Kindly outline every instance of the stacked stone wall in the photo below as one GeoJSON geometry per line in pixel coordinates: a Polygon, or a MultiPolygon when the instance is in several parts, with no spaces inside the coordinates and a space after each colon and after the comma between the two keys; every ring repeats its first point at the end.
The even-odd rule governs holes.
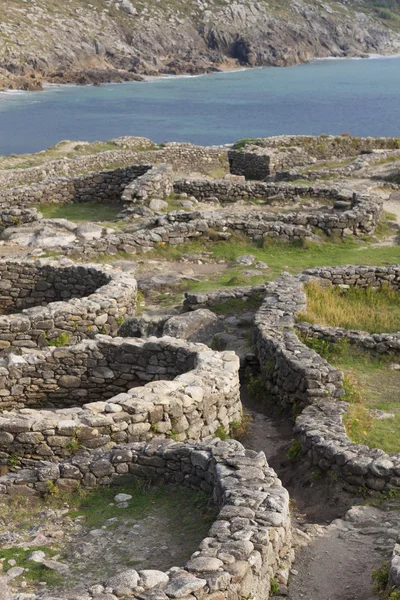
{"type": "Polygon", "coordinates": [[[173,189],[173,171],[171,166],[166,164],[161,164],[153,166],[143,175],[135,180],[127,186],[125,188],[120,201],[127,203],[142,203],[153,197],[162,198],[168,197],[171,193],[173,189]]]}
{"type": "Polygon", "coordinates": [[[35,183],[25,186],[0,190],[0,210],[16,206],[21,209],[34,205],[54,202],[63,203],[72,202],[79,203],[83,202],[112,203],[120,204],[123,189],[135,179],[148,171],[152,167],[149,165],[134,165],[129,167],[112,170],[55,179],[48,179],[40,183],[35,183]]]}
{"type": "Polygon", "coordinates": [[[272,156],[268,153],[262,153],[231,150],[228,153],[228,157],[230,172],[232,174],[242,176],[249,180],[263,180],[271,175],[271,168],[272,156]]]}
{"type": "Polygon", "coordinates": [[[0,407],[10,409],[0,414],[0,464],[6,464],[10,456],[15,455],[23,459],[23,464],[46,457],[55,460],[74,454],[79,446],[90,448],[106,448],[119,443],[147,440],[153,437],[173,437],[178,440],[200,439],[213,435],[219,427],[228,432],[230,424],[241,420],[241,407],[238,376],[239,360],[234,352],[215,352],[200,344],[192,344],[170,337],[142,339],[126,338],[112,338],[100,335],[94,340],[88,340],[67,348],[54,348],[21,356],[13,355],[2,360],[0,371],[2,393],[0,407]]]}
{"type": "Polygon", "coordinates": [[[306,309],[306,297],[302,287],[303,283],[312,279],[321,279],[339,285],[378,286],[388,282],[399,290],[399,265],[388,267],[347,266],[310,269],[295,277],[285,274],[271,284],[266,284],[266,291],[261,308],[256,315],[254,339],[267,393],[271,397],[285,408],[303,409],[301,414],[297,417],[294,431],[313,464],[325,471],[330,471],[340,476],[349,486],[365,487],[379,491],[400,488],[400,454],[387,455],[384,451],[352,443],[346,433],[343,418],[349,407],[348,403],[338,400],[344,393],[342,382],[343,375],[315,352],[304,345],[294,331],[297,313],[306,309]]]}
{"type": "Polygon", "coordinates": [[[313,237],[315,227],[327,235],[363,235],[373,232],[382,212],[382,202],[379,198],[355,195],[351,202],[350,210],[338,211],[330,210],[310,213],[302,212],[285,213],[279,214],[266,211],[257,211],[235,215],[225,210],[188,212],[178,211],[150,218],[143,222],[135,233],[115,233],[96,240],[77,244],[73,247],[67,248],[66,252],[70,255],[78,253],[89,257],[101,253],[116,253],[122,251],[132,253],[153,247],[160,244],[183,244],[200,237],[204,240],[216,241],[229,239],[234,234],[244,234],[255,242],[261,242],[272,238],[287,242],[313,237]]]}
{"type": "Polygon", "coordinates": [[[69,261],[55,261],[43,259],[35,261],[25,261],[11,260],[0,261],[0,283],[2,312],[13,313],[0,315],[0,349],[7,352],[12,348],[31,348],[49,345],[58,339],[61,334],[67,337],[69,343],[74,343],[82,339],[90,337],[99,332],[116,334],[120,320],[127,316],[135,314],[136,306],[137,284],[134,278],[110,267],[101,267],[97,265],[75,265],[69,261]],[[20,313],[14,312],[23,309],[20,313]]]}
{"type": "Polygon", "coordinates": [[[348,136],[277,136],[253,140],[249,140],[242,150],[231,150],[228,155],[231,168],[231,173],[243,175],[248,179],[255,179],[262,180],[276,172],[310,164],[316,161],[337,159],[342,159],[377,150],[395,150],[399,148],[399,138],[359,138],[348,136]]]}
{"type": "Polygon", "coordinates": [[[38,220],[42,217],[41,213],[34,208],[7,208],[0,211],[0,232],[9,227],[13,227],[21,225],[27,223],[32,223],[38,220]]]}
{"type": "Polygon", "coordinates": [[[91,155],[70,159],[53,160],[38,166],[24,169],[14,169],[0,170],[0,187],[7,188],[29,185],[48,179],[71,176],[77,173],[91,171],[95,172],[120,168],[129,168],[133,165],[143,165],[167,163],[177,172],[198,172],[205,173],[227,165],[227,149],[215,147],[205,147],[182,143],[168,143],[163,148],[147,149],[138,151],[128,150],[110,150],[91,155]]]}
{"type": "Polygon", "coordinates": [[[179,444],[169,441],[127,445],[111,451],[92,454],[80,454],[60,464],[45,463],[30,471],[0,478],[0,493],[11,495],[34,495],[46,492],[51,484],[63,491],[71,491],[81,486],[88,486],[117,484],[123,476],[142,476],[163,482],[184,485],[210,494],[219,509],[219,513],[208,534],[183,568],[171,568],[154,589],[144,585],[138,573],[138,590],[132,589],[132,597],[142,600],[154,600],[155,595],[161,600],[184,598],[201,598],[205,600],[241,600],[248,597],[265,598],[269,596],[272,576],[285,581],[292,560],[289,497],[275,473],[268,465],[264,453],[247,450],[238,442],[214,440],[208,442],[179,444]]]}

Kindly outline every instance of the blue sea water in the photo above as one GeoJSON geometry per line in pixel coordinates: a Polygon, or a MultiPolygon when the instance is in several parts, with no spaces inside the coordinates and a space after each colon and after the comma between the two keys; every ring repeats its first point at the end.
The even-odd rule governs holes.
{"type": "Polygon", "coordinates": [[[157,142],[172,141],[188,141],[200,144],[226,144],[244,137],[258,137],[282,134],[339,134],[345,131],[362,136],[400,136],[400,57],[378,58],[357,60],[324,60],[293,67],[256,69],[195,77],[159,79],[142,83],[111,84],[98,87],[54,86],[43,92],[0,94],[0,154],[25,153],[41,150],[63,139],[82,140],[105,140],[122,135],[146,136],[157,142]]]}

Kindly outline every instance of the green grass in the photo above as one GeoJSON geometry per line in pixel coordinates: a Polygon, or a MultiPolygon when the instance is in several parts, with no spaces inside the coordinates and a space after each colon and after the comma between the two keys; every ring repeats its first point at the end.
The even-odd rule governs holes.
{"type": "MultiPolygon", "coordinates": [[[[199,254],[205,250],[212,253],[211,258],[216,260],[223,259],[228,262],[228,268],[223,272],[210,277],[206,280],[185,282],[162,291],[153,299],[163,306],[168,306],[181,302],[184,292],[206,292],[224,288],[255,285],[275,279],[283,270],[295,274],[307,268],[318,266],[352,264],[377,265],[386,265],[400,262],[400,247],[394,246],[374,247],[369,243],[358,243],[352,240],[329,242],[319,244],[313,243],[291,243],[269,242],[263,247],[250,241],[244,237],[236,235],[228,241],[212,242],[204,243],[201,239],[188,244],[173,246],[168,245],[156,247],[145,255],[147,259],[158,259],[178,261],[187,253],[199,254]],[[270,267],[263,274],[250,277],[243,277],[243,271],[250,269],[239,267],[236,263],[236,258],[243,254],[253,254],[257,261],[265,262],[270,267]]],[[[109,262],[116,259],[105,257],[102,262],[109,262]]]]}
{"type": "Polygon", "coordinates": [[[245,138],[240,140],[239,140],[233,144],[232,149],[237,150],[241,150],[245,148],[248,145],[256,143],[259,140],[256,138],[245,138]]]}
{"type": "Polygon", "coordinates": [[[219,315],[230,315],[232,314],[237,315],[245,312],[257,310],[261,306],[262,294],[257,297],[251,297],[246,300],[239,298],[233,298],[223,302],[221,302],[210,307],[210,310],[214,312],[219,315]]]}
{"type": "Polygon", "coordinates": [[[121,509],[112,504],[116,493],[126,493],[133,496],[122,513],[125,521],[130,520],[141,519],[149,515],[155,507],[169,517],[171,521],[171,527],[175,525],[189,536],[205,536],[217,513],[215,508],[205,494],[185,487],[172,485],[168,486],[164,485],[155,487],[148,483],[136,480],[130,481],[118,487],[100,487],[92,491],[82,499],[76,499],[74,509],[70,517],[85,516],[84,523],[91,528],[101,527],[108,518],[121,517],[121,509]]]}
{"type": "Polygon", "coordinates": [[[113,221],[121,210],[121,205],[111,205],[92,203],[49,203],[36,206],[46,219],[66,219],[75,222],[108,222],[113,221]]]}
{"type": "Polygon", "coordinates": [[[372,333],[391,333],[400,331],[400,293],[388,285],[383,285],[378,289],[370,288],[353,287],[349,289],[342,289],[336,286],[323,287],[316,281],[310,281],[305,286],[307,297],[307,310],[297,315],[298,321],[306,321],[313,324],[318,324],[354,330],[360,330],[372,333]]]}
{"type": "Polygon", "coordinates": [[[243,254],[253,254],[257,261],[262,261],[268,264],[270,270],[265,272],[264,280],[273,279],[283,270],[293,273],[297,273],[307,268],[330,265],[335,266],[346,264],[382,265],[400,262],[400,246],[374,247],[368,243],[357,242],[353,240],[337,241],[328,241],[320,244],[309,242],[296,242],[292,243],[268,242],[263,247],[240,236],[232,236],[231,240],[225,241],[204,243],[201,239],[185,245],[157,247],[150,253],[145,254],[149,258],[162,258],[172,260],[180,260],[185,253],[198,253],[206,250],[212,253],[212,258],[225,260],[234,263],[237,257],[243,254]]]}
{"type": "Polygon", "coordinates": [[[343,341],[335,344],[323,340],[306,338],[305,342],[327,360],[331,364],[345,374],[344,388],[346,392],[344,399],[352,404],[349,417],[346,422],[347,431],[352,440],[357,443],[361,443],[373,448],[380,448],[389,453],[395,453],[400,452],[400,412],[396,413],[400,408],[400,371],[390,369],[390,365],[395,362],[400,362],[400,356],[379,355],[373,355],[343,341]],[[395,417],[381,420],[372,419],[367,409],[375,409],[395,413],[395,417]]]}
{"type": "Polygon", "coordinates": [[[46,582],[48,586],[54,587],[63,584],[64,578],[58,572],[49,569],[42,564],[33,561],[27,560],[30,555],[33,551],[41,551],[45,552],[47,558],[50,559],[60,551],[43,546],[36,546],[31,548],[23,547],[17,547],[0,550],[0,559],[5,559],[3,563],[3,572],[7,573],[11,566],[7,561],[13,559],[16,561],[16,566],[26,569],[22,575],[17,580],[25,580],[32,583],[42,581],[46,582]]]}

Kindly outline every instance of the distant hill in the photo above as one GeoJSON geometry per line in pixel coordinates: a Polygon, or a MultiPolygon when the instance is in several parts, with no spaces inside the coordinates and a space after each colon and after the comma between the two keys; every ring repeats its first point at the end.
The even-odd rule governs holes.
{"type": "Polygon", "coordinates": [[[362,55],[366,53],[400,53],[400,0],[351,0],[341,2],[306,0],[93,0],[0,0],[0,86],[30,89],[39,89],[44,80],[53,82],[100,83],[104,81],[120,81],[138,78],[142,75],[199,73],[237,66],[276,65],[290,65],[310,60],[314,57],[362,55]]]}

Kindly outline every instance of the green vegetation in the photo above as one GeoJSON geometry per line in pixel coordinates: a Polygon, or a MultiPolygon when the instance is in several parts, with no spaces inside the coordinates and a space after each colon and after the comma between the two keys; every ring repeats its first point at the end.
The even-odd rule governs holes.
{"type": "MultiPolygon", "coordinates": [[[[63,141],[41,152],[30,154],[24,154],[16,156],[4,156],[0,157],[0,169],[25,169],[41,165],[52,160],[62,159],[66,157],[70,159],[95,155],[107,151],[121,151],[126,150],[112,140],[103,142],[81,143],[77,142],[63,141]]],[[[153,150],[158,149],[154,144],[147,147],[142,145],[131,148],[134,151],[153,150]]],[[[124,165],[132,164],[132,159],[128,159],[124,165]]],[[[118,168],[114,161],[112,164],[114,168],[118,168]]],[[[106,168],[102,163],[101,170],[106,168]]],[[[99,170],[93,167],[92,171],[99,170]]]]}
{"type": "MultiPolygon", "coordinates": [[[[230,240],[207,244],[206,248],[211,254],[210,258],[217,260],[223,259],[234,266],[205,280],[199,281],[188,281],[172,288],[168,293],[165,289],[154,299],[162,306],[172,305],[181,302],[183,293],[187,291],[194,292],[205,292],[227,287],[256,285],[276,278],[283,270],[295,274],[305,269],[316,266],[352,264],[379,265],[391,264],[400,262],[400,247],[394,246],[373,247],[367,242],[361,244],[353,240],[337,241],[328,241],[322,244],[308,242],[287,244],[278,242],[268,242],[262,247],[258,244],[251,242],[243,236],[235,235],[230,240]],[[269,268],[261,275],[243,277],[243,268],[236,265],[236,258],[243,254],[253,254],[257,261],[262,261],[268,264],[269,268]]],[[[204,242],[199,239],[189,244],[173,246],[167,245],[158,246],[145,255],[148,259],[180,260],[187,253],[201,253],[205,250],[204,242]]],[[[108,260],[103,256],[102,261],[108,260]]]]}
{"type": "Polygon", "coordinates": [[[385,562],[380,568],[372,571],[372,577],[375,582],[374,587],[374,591],[379,592],[384,592],[387,587],[389,579],[389,563],[385,562]]]}
{"type": "Polygon", "coordinates": [[[272,577],[270,581],[270,590],[269,597],[276,596],[280,593],[280,587],[278,582],[276,578],[272,577]]]}
{"type": "Polygon", "coordinates": [[[219,439],[225,441],[223,440],[229,439],[229,434],[222,425],[219,425],[216,430],[215,433],[215,437],[219,438],[219,439]]]}
{"type": "Polygon", "coordinates": [[[247,391],[250,397],[257,401],[262,402],[265,400],[266,394],[264,379],[262,374],[256,375],[249,373],[246,378],[247,391]]]}
{"type": "MultiPolygon", "coordinates": [[[[108,222],[113,221],[121,210],[120,206],[116,204],[112,205],[93,203],[48,203],[39,205],[37,207],[45,218],[58,219],[66,219],[75,222],[108,222]]],[[[116,227],[113,222],[112,226],[116,227]]]]}
{"type": "MultiPolygon", "coordinates": [[[[400,262],[400,247],[373,247],[368,243],[361,244],[353,239],[341,241],[330,241],[320,244],[305,241],[289,243],[275,242],[267,242],[261,247],[242,236],[234,235],[227,241],[207,244],[207,251],[212,253],[212,258],[235,262],[236,258],[243,254],[253,254],[257,261],[262,261],[267,263],[270,269],[262,276],[263,280],[273,280],[283,269],[295,274],[307,268],[329,265],[333,266],[347,264],[361,264],[370,265],[389,264],[400,262]]],[[[151,253],[147,253],[147,258],[163,258],[173,260],[179,260],[187,253],[199,253],[205,250],[204,241],[200,239],[189,244],[173,246],[166,245],[156,247],[151,253]]],[[[231,271],[232,277],[234,274],[246,280],[241,274],[241,269],[237,267],[231,271]]],[[[233,281],[230,285],[238,285],[233,281]]]]}
{"type": "Polygon", "coordinates": [[[260,307],[262,298],[262,293],[258,294],[260,295],[250,297],[246,300],[241,298],[233,298],[223,302],[221,302],[210,307],[210,310],[214,312],[219,315],[226,315],[233,314],[238,315],[244,312],[256,310],[260,307]]]}
{"type": "Polygon", "coordinates": [[[232,148],[235,150],[240,150],[244,149],[247,145],[254,144],[256,144],[258,140],[257,138],[246,138],[239,140],[233,144],[232,148]]]}
{"type": "Polygon", "coordinates": [[[59,553],[57,550],[48,547],[40,546],[35,546],[31,548],[16,547],[5,549],[0,549],[0,560],[4,558],[3,565],[3,572],[7,573],[11,566],[8,562],[10,560],[15,560],[17,566],[25,569],[24,573],[17,580],[25,580],[28,582],[36,582],[43,581],[49,586],[56,586],[61,584],[64,579],[57,571],[51,570],[41,563],[35,562],[27,559],[33,551],[42,551],[46,554],[46,558],[50,559],[59,553]]]}
{"type": "Polygon", "coordinates": [[[299,461],[302,457],[304,453],[303,452],[302,446],[300,441],[296,439],[293,439],[289,448],[286,453],[288,460],[295,463],[299,461]]]}
{"type": "Polygon", "coordinates": [[[396,453],[400,451],[400,371],[389,368],[397,357],[378,354],[374,355],[344,341],[334,344],[321,339],[306,337],[303,341],[345,374],[343,385],[345,392],[345,400],[352,403],[345,419],[346,429],[351,439],[357,443],[361,443],[374,448],[380,448],[389,453],[396,453]],[[393,418],[373,419],[373,409],[396,414],[393,418]]]}
{"type": "Polygon", "coordinates": [[[251,422],[252,420],[250,415],[246,413],[242,413],[241,419],[237,421],[233,421],[230,425],[229,432],[229,436],[240,441],[242,439],[249,435],[251,426],[251,422]]]}
{"type": "Polygon", "coordinates": [[[171,528],[176,527],[188,536],[200,538],[206,534],[217,513],[215,508],[205,494],[182,486],[170,485],[153,486],[150,481],[129,480],[123,485],[116,487],[100,487],[90,492],[83,498],[77,497],[74,501],[74,509],[69,516],[74,517],[85,516],[84,524],[91,528],[101,527],[109,519],[116,517],[121,517],[121,509],[115,506],[113,499],[118,492],[133,495],[123,513],[124,521],[141,519],[151,514],[152,510],[156,508],[165,514],[171,521],[171,528]],[[191,510],[182,510],[186,506],[191,510]]]}
{"type": "Polygon", "coordinates": [[[67,332],[61,332],[57,337],[51,340],[48,340],[48,345],[51,346],[62,347],[68,345],[69,342],[71,338],[72,334],[67,332]]]}
{"type": "Polygon", "coordinates": [[[400,295],[394,288],[386,284],[376,289],[371,287],[366,288],[356,287],[345,289],[335,286],[323,287],[316,281],[310,281],[305,286],[307,297],[307,308],[306,312],[298,314],[297,321],[306,321],[313,324],[319,324],[348,329],[362,330],[371,333],[388,333],[400,331],[400,295]]]}

